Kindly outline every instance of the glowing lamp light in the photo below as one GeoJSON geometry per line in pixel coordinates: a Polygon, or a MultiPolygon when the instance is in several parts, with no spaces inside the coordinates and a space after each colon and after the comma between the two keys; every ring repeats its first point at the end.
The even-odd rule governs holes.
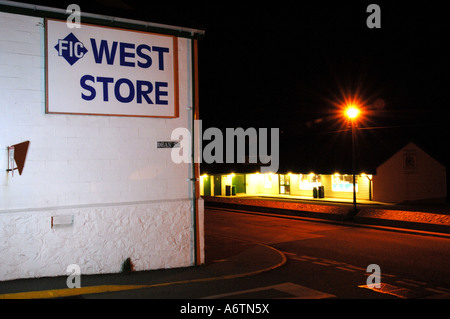
{"type": "Polygon", "coordinates": [[[346,114],[348,118],[353,119],[354,119],[359,115],[360,111],[359,109],[354,106],[350,106],[345,110],[345,114],[346,114]]]}

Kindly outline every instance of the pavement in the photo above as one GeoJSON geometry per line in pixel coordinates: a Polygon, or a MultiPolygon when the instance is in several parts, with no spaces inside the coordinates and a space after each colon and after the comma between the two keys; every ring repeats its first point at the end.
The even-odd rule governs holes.
{"type": "MultiPolygon", "coordinates": [[[[229,245],[223,242],[217,242],[206,246],[207,264],[199,267],[192,267],[134,272],[126,274],[81,275],[81,288],[67,288],[67,276],[57,277],[22,279],[0,282],[0,299],[82,298],[82,296],[99,294],[118,291],[135,290],[171,286],[175,289],[185,284],[203,282],[211,282],[252,276],[278,268],[286,263],[286,256],[280,251],[272,247],[257,243],[241,243],[229,245]]],[[[377,204],[363,205],[359,207],[359,212],[352,220],[348,220],[349,206],[337,203],[304,201],[288,199],[251,197],[241,196],[237,197],[213,197],[205,198],[205,207],[231,207],[235,209],[250,209],[265,214],[282,214],[289,218],[303,218],[336,223],[346,223],[350,225],[368,227],[383,227],[391,230],[420,232],[427,235],[450,237],[450,214],[398,209],[391,205],[377,204]]]]}

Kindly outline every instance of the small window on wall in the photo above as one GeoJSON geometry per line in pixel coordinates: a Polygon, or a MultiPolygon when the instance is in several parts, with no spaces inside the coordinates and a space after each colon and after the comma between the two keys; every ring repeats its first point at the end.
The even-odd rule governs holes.
{"type": "Polygon", "coordinates": [[[417,155],[415,151],[413,150],[404,150],[403,153],[403,170],[405,174],[412,174],[416,173],[417,169],[417,155]]]}
{"type": "Polygon", "coordinates": [[[314,187],[317,187],[322,186],[321,175],[311,174],[300,174],[299,177],[299,188],[302,190],[313,190],[314,187]]]}
{"type": "MultiPolygon", "coordinates": [[[[332,176],[332,191],[341,192],[353,192],[353,175],[340,175],[336,174],[332,176]]],[[[358,178],[356,175],[356,192],[358,192],[358,178]]]]}

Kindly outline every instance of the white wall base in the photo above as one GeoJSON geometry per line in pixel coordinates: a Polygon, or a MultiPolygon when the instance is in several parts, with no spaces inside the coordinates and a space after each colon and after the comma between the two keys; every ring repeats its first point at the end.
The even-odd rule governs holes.
{"type": "Polygon", "coordinates": [[[67,208],[20,212],[6,212],[0,214],[0,280],[8,280],[22,278],[68,275],[66,271],[68,264],[79,264],[82,274],[116,273],[121,270],[121,265],[126,258],[130,257],[136,271],[166,268],[191,266],[193,262],[193,244],[191,224],[191,201],[187,199],[162,202],[133,203],[127,204],[67,208]],[[73,225],[55,225],[51,228],[51,217],[62,215],[73,215],[73,225]]]}

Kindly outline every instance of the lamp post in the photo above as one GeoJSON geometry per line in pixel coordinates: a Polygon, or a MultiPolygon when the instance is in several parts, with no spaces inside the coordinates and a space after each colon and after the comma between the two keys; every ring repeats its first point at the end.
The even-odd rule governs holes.
{"type": "Polygon", "coordinates": [[[356,120],[360,112],[360,110],[356,107],[352,105],[349,105],[345,112],[346,115],[349,119],[351,123],[352,135],[352,164],[353,186],[353,216],[356,215],[357,211],[356,202],[356,155],[355,157],[356,151],[356,120]]]}

